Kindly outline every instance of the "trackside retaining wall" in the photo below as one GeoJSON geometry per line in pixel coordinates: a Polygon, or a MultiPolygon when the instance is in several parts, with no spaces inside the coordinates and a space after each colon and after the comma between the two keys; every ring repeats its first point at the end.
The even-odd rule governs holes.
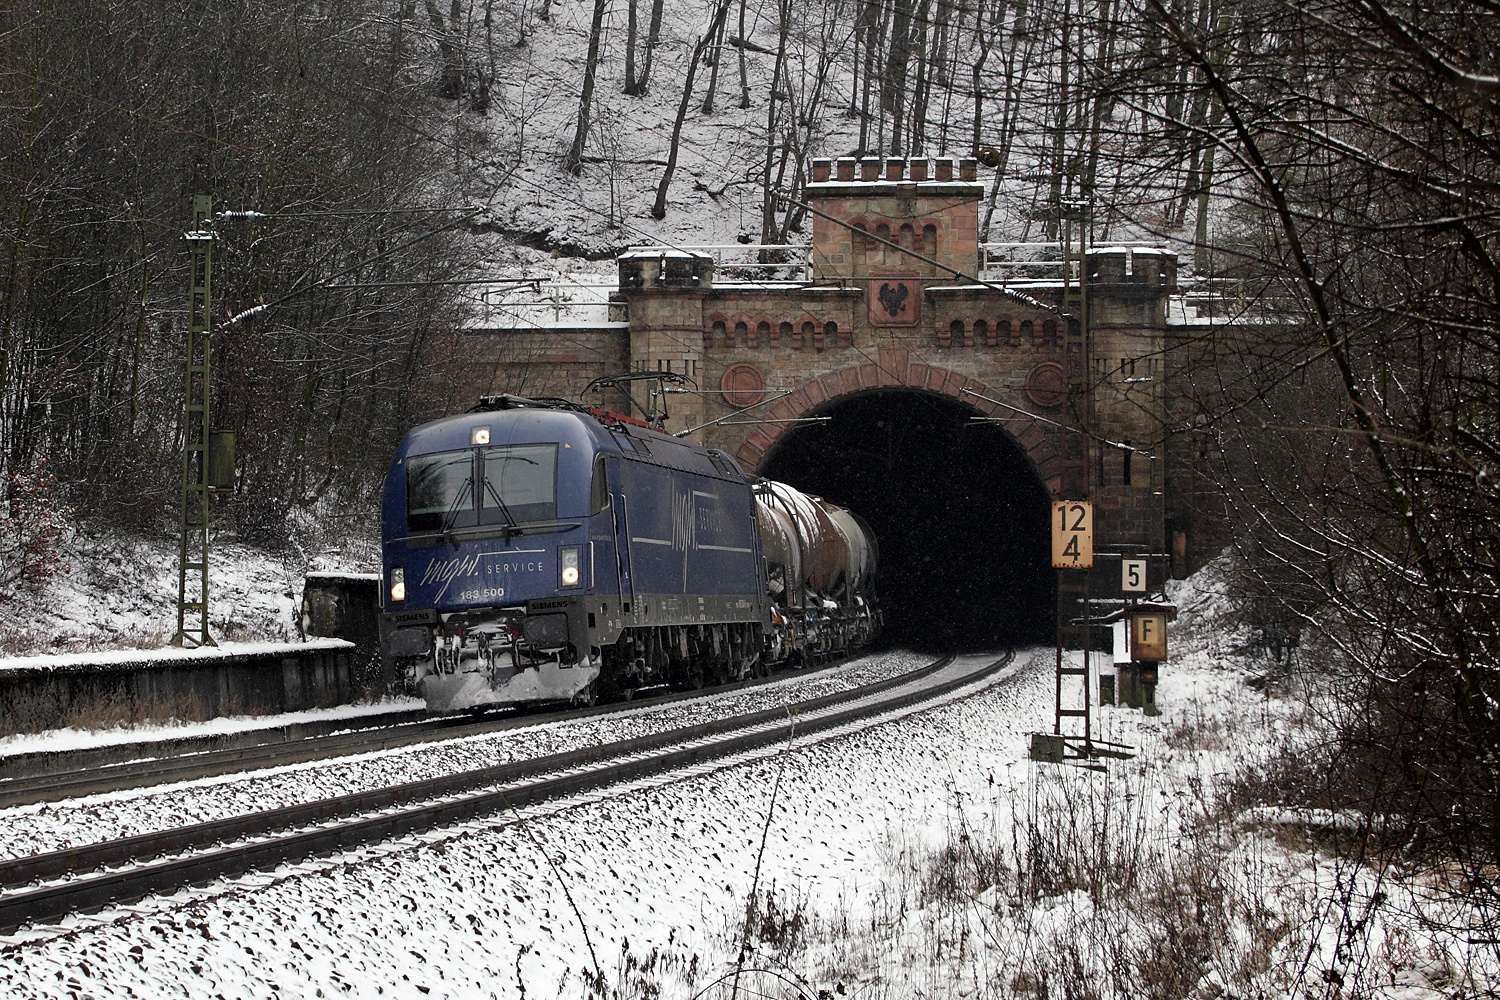
{"type": "Polygon", "coordinates": [[[355,645],[351,657],[351,680],[369,698],[377,698],[393,690],[396,679],[394,671],[386,668],[381,659],[379,626],[381,574],[337,572],[312,572],[306,574],[299,622],[304,636],[345,639],[355,645]]]}
{"type": "Polygon", "coordinates": [[[0,659],[0,735],[40,731],[71,726],[92,728],[145,720],[201,720],[225,715],[270,714],[346,704],[364,697],[363,686],[351,682],[352,642],[321,638],[304,644],[256,643],[227,643],[219,647],[189,650],[113,651],[0,659]]]}

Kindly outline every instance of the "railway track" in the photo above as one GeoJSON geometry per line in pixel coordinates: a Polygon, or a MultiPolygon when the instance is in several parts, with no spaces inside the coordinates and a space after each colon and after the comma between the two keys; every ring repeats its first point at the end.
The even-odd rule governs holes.
{"type": "MultiPolygon", "coordinates": [[[[710,689],[668,694],[605,705],[546,712],[510,712],[477,718],[468,714],[429,717],[423,712],[404,711],[342,720],[332,720],[203,737],[186,738],[0,758],[0,808],[67,799],[125,789],[198,780],[219,775],[400,748],[439,739],[459,739],[517,728],[660,705],[711,693],[742,690],[786,679],[787,672],[710,689]]],[[[806,678],[849,661],[844,657],[795,675],[806,678]]]]}
{"type": "Polygon", "coordinates": [[[823,731],[918,705],[990,676],[1013,660],[1013,651],[997,660],[955,668],[949,655],[918,670],[863,687],[780,707],[548,757],[502,765],[119,840],[0,862],[0,932],[8,933],[26,925],[53,922],[73,912],[89,912],[287,862],[414,834],[500,811],[681,768],[783,742],[791,735],[823,731]]]}

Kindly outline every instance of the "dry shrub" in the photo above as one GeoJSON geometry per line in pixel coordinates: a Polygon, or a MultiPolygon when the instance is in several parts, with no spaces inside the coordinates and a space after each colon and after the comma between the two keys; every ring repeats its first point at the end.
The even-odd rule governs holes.
{"type": "Polygon", "coordinates": [[[6,517],[0,519],[0,588],[18,584],[32,591],[39,591],[56,575],[69,573],[60,545],[73,529],[73,508],[63,501],[58,480],[47,468],[46,460],[40,460],[33,471],[13,473],[10,477],[6,517]]]}

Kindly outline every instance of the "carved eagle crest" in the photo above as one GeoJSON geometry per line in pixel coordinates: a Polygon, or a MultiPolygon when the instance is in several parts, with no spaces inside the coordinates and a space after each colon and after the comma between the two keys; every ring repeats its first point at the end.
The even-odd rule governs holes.
{"type": "Polygon", "coordinates": [[[878,296],[880,302],[890,316],[895,318],[907,308],[905,301],[910,291],[904,282],[893,286],[888,283],[882,283],[878,296]]]}

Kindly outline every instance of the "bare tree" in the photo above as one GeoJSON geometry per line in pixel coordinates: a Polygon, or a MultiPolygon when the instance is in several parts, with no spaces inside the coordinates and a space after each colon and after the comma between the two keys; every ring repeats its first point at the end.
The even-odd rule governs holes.
{"type": "MultiPolygon", "coordinates": [[[[0,117],[0,444],[0,482],[45,462],[83,514],[152,528],[175,501],[181,409],[184,194],[196,190],[217,194],[220,216],[215,288],[218,323],[257,304],[269,307],[216,335],[214,422],[241,434],[239,484],[224,505],[228,525],[267,541],[284,535],[287,511],[332,495],[367,500],[389,448],[415,414],[411,387],[429,365],[423,346],[433,329],[454,324],[459,312],[451,287],[421,284],[453,274],[464,260],[450,234],[463,215],[400,210],[443,203],[448,168],[435,151],[458,145],[433,99],[467,57],[445,52],[426,11],[404,3],[389,13],[336,2],[313,17],[293,3],[185,13],[142,2],[117,4],[106,29],[83,3],[13,4],[0,47],[15,84],[0,117]],[[222,73],[217,56],[229,50],[245,56],[235,73],[222,73]]],[[[443,18],[447,44],[463,40],[460,19],[443,18]]]]}
{"type": "Polygon", "coordinates": [[[576,175],[582,172],[583,157],[589,131],[591,113],[603,31],[604,16],[607,9],[607,0],[595,0],[581,95],[574,139],[564,162],[565,169],[576,175]]]}
{"type": "Polygon", "coordinates": [[[728,11],[730,0],[720,0],[707,29],[697,42],[688,62],[682,97],[678,107],[670,140],[668,162],[658,187],[651,213],[655,219],[665,218],[668,192],[677,163],[682,129],[691,102],[696,72],[704,54],[715,39],[721,37],[728,11]]]}

